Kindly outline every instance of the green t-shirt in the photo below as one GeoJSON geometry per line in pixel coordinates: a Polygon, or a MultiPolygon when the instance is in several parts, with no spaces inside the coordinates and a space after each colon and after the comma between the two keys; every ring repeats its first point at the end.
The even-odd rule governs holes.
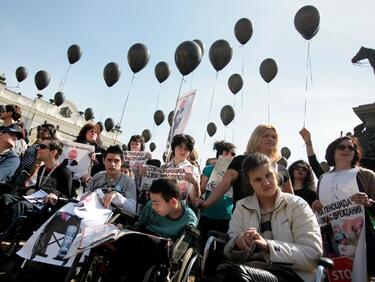
{"type": "Polygon", "coordinates": [[[145,228],[149,231],[161,237],[167,238],[171,238],[173,240],[177,239],[182,232],[186,226],[196,227],[198,222],[197,218],[194,212],[190,208],[183,204],[182,205],[184,211],[180,218],[176,219],[172,219],[166,216],[161,216],[152,209],[152,203],[150,200],[145,206],[139,219],[137,223],[136,222],[136,227],[140,227],[145,228]]]}
{"type": "MultiPolygon", "coordinates": [[[[202,216],[209,218],[222,220],[223,219],[231,219],[233,207],[233,202],[232,198],[225,195],[224,195],[222,199],[221,199],[211,206],[207,208],[205,208],[202,212],[202,216]]],[[[203,175],[204,175],[208,178],[210,178],[212,172],[215,166],[211,165],[206,167],[203,170],[203,175]]],[[[211,193],[211,191],[206,191],[205,195],[205,199],[206,201],[211,193]]]]}

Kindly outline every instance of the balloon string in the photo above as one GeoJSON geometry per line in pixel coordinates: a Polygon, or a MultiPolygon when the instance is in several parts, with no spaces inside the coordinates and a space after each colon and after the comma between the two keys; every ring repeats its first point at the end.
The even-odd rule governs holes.
{"type": "Polygon", "coordinates": [[[192,72],[191,77],[190,85],[190,89],[191,91],[193,86],[194,72],[192,72]]]}
{"type": "Polygon", "coordinates": [[[268,90],[268,124],[270,124],[270,85],[269,83],[267,84],[268,90]]]}
{"type": "Polygon", "coordinates": [[[104,102],[102,108],[102,110],[99,121],[102,121],[102,119],[106,103],[108,94],[108,91],[106,91],[104,102]]]}
{"type": "Polygon", "coordinates": [[[158,110],[159,100],[160,96],[161,84],[159,84],[158,94],[157,97],[157,101],[155,111],[158,110]]]}
{"type": "MultiPolygon", "coordinates": [[[[232,143],[234,143],[234,139],[235,125],[235,118],[234,116],[233,122],[232,137],[232,143]]],[[[234,94],[234,110],[236,113],[236,111],[235,96],[234,94]]]]}
{"type": "Polygon", "coordinates": [[[71,68],[71,64],[69,64],[69,66],[64,78],[60,88],[59,90],[62,90],[66,81],[67,78],[70,70],[71,68]]]}
{"type": "Polygon", "coordinates": [[[305,127],[306,123],[307,105],[307,98],[308,90],[309,66],[309,58],[310,46],[310,42],[308,41],[307,51],[306,64],[306,68],[305,85],[305,93],[304,110],[304,114],[303,127],[305,127]]]}
{"type": "MultiPolygon", "coordinates": [[[[242,79],[245,80],[244,75],[245,75],[244,71],[244,67],[245,57],[244,48],[242,48],[242,65],[241,70],[242,79]]],[[[243,102],[244,90],[242,86],[241,93],[241,118],[243,118],[243,102]]],[[[241,45],[241,47],[245,46],[243,45],[241,45]]]]}
{"type": "MultiPolygon", "coordinates": [[[[123,107],[121,116],[119,124],[121,128],[121,126],[122,122],[126,106],[129,98],[133,83],[135,75],[135,73],[133,73],[129,89],[125,102],[123,107]]],[[[116,139],[115,140],[116,142],[116,139]]]]}
{"type": "MultiPolygon", "coordinates": [[[[211,100],[210,104],[209,113],[206,125],[207,125],[210,119],[213,103],[214,96],[217,82],[218,78],[218,71],[216,71],[215,79],[214,84],[213,91],[211,96],[211,100]]],[[[204,136],[202,147],[203,149],[206,141],[207,135],[207,131],[206,129],[204,136]]],[[[201,161],[202,163],[202,159],[201,157],[201,161]]],[[[200,164],[201,166],[201,163],[200,164]]]]}

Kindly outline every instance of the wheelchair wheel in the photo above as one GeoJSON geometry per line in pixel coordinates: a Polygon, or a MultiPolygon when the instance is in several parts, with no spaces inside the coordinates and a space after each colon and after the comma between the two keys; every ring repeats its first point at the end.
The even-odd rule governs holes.
{"type": "Polygon", "coordinates": [[[199,261],[200,259],[198,254],[194,254],[189,261],[182,279],[182,282],[194,282],[199,281],[201,271],[199,265],[199,261]]]}
{"type": "Polygon", "coordinates": [[[176,282],[180,282],[184,281],[182,279],[191,257],[193,254],[193,249],[191,248],[189,248],[186,252],[183,257],[181,266],[179,270],[178,269],[178,274],[176,282]]]}
{"type": "Polygon", "coordinates": [[[85,271],[83,271],[80,281],[81,282],[101,282],[108,269],[109,263],[109,262],[106,257],[102,256],[98,255],[100,256],[94,256],[94,257],[91,262],[89,268],[85,271]]]}
{"type": "Polygon", "coordinates": [[[150,267],[146,272],[143,279],[143,282],[160,282],[169,281],[168,276],[168,271],[165,266],[159,265],[154,265],[150,267]]]}

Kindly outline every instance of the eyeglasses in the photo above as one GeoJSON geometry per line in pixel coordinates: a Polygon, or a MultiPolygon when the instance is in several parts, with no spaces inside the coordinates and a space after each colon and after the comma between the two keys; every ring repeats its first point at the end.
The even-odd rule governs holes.
{"type": "Polygon", "coordinates": [[[354,146],[350,145],[346,145],[348,146],[342,144],[338,144],[340,145],[337,145],[336,149],[343,151],[343,150],[348,149],[349,151],[353,151],[355,150],[354,146]]]}
{"type": "Polygon", "coordinates": [[[43,144],[39,144],[38,148],[41,149],[49,149],[51,148],[47,145],[42,143],[43,144]]]}
{"type": "Polygon", "coordinates": [[[300,166],[298,165],[294,167],[294,170],[300,171],[304,171],[304,172],[308,171],[308,168],[305,166],[300,166]]]}

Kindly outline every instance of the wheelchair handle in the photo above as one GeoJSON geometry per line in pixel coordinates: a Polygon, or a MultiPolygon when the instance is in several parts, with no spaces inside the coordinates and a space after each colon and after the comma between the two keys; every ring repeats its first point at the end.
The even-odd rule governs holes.
{"type": "Polygon", "coordinates": [[[332,269],[334,266],[334,261],[331,259],[327,257],[320,257],[322,258],[318,259],[318,265],[320,265],[326,268],[332,269]]]}

